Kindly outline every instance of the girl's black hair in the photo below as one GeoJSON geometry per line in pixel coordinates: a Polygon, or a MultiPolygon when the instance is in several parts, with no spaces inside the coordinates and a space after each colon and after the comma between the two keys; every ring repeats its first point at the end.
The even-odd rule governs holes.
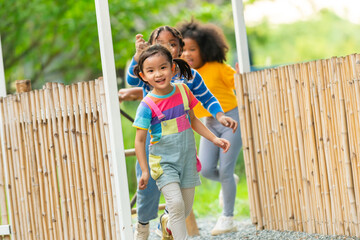
{"type": "Polygon", "coordinates": [[[173,36],[177,38],[179,40],[180,50],[179,57],[181,56],[185,42],[184,44],[183,38],[181,34],[177,29],[166,25],[167,26],[161,26],[157,28],[153,31],[152,32],[149,38],[148,43],[151,45],[155,44],[156,41],[162,31],[167,31],[173,34],[173,36]]]}
{"type": "Polygon", "coordinates": [[[171,63],[176,63],[178,67],[179,71],[179,78],[183,77],[189,80],[193,78],[191,68],[187,62],[181,59],[177,58],[173,59],[171,54],[169,50],[165,47],[159,44],[155,44],[150,46],[143,51],[139,57],[139,59],[138,63],[134,68],[134,74],[140,79],[147,84],[149,83],[143,80],[139,73],[143,71],[143,65],[146,59],[157,54],[165,56],[171,66],[173,64],[171,63]]]}
{"type": "Polygon", "coordinates": [[[226,39],[222,30],[217,26],[213,24],[207,23],[209,24],[201,24],[193,19],[192,18],[191,22],[185,22],[179,25],[178,28],[182,35],[184,39],[186,38],[190,38],[196,41],[199,46],[200,50],[201,57],[204,62],[209,62],[216,61],[222,63],[226,60],[226,54],[229,49],[226,39]]]}

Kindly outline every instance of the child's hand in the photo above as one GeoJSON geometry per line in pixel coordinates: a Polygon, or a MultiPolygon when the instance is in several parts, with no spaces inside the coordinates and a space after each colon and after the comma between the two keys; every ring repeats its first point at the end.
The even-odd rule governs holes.
{"type": "Polygon", "coordinates": [[[143,39],[143,35],[141,34],[137,34],[136,37],[135,46],[136,48],[136,52],[134,56],[134,59],[137,63],[139,59],[139,57],[142,52],[149,44],[143,39]]]}
{"type": "Polygon", "coordinates": [[[221,138],[217,138],[217,136],[213,141],[214,145],[215,145],[223,149],[223,152],[226,153],[229,149],[231,145],[229,141],[225,139],[221,138]]]}
{"type": "Polygon", "coordinates": [[[125,101],[129,101],[140,100],[142,99],[142,88],[123,88],[119,90],[118,93],[119,102],[125,101]]]}
{"type": "Polygon", "coordinates": [[[217,120],[224,126],[233,129],[233,133],[235,133],[236,129],[237,129],[238,125],[237,121],[236,121],[230,117],[229,117],[225,115],[221,115],[217,120]]]}
{"type": "Polygon", "coordinates": [[[236,62],[235,67],[236,73],[239,74],[240,74],[239,64],[240,63],[236,62]]]}
{"type": "Polygon", "coordinates": [[[142,175],[139,181],[138,186],[140,190],[142,190],[146,189],[149,179],[149,172],[144,172],[143,170],[142,175]]]}

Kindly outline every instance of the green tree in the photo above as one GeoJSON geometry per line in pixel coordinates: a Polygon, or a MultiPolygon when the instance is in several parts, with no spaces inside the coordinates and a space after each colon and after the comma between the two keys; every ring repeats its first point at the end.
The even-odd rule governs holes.
{"type": "MultiPolygon", "coordinates": [[[[40,88],[46,82],[51,81],[62,82],[66,84],[93,79],[101,76],[101,62],[96,20],[95,5],[94,0],[68,1],[34,0],[29,2],[25,0],[9,1],[1,0],[0,5],[0,31],[2,42],[5,72],[8,92],[12,92],[14,88],[12,83],[17,79],[31,79],[33,88],[40,88]]],[[[126,64],[134,52],[134,40],[136,33],[141,32],[147,38],[152,30],[161,25],[168,25],[175,26],[176,22],[186,19],[190,20],[192,16],[203,21],[213,21],[219,23],[219,19],[225,19],[221,22],[229,22],[232,15],[224,12],[231,10],[231,1],[221,3],[224,7],[220,8],[214,4],[203,0],[187,1],[180,1],[170,0],[166,1],[150,0],[137,1],[133,0],[125,1],[115,0],[109,2],[116,68],[118,77],[123,78],[126,64]],[[193,6],[190,12],[188,6],[189,2],[193,6]]]]}
{"type": "Polygon", "coordinates": [[[254,64],[258,66],[271,66],[283,64],[290,64],[298,62],[310,61],[320,59],[329,58],[333,56],[343,56],[358,52],[360,51],[360,45],[358,44],[360,40],[360,26],[339,17],[329,10],[322,10],[312,18],[305,21],[300,21],[289,24],[271,25],[266,21],[254,27],[248,28],[248,33],[249,41],[253,51],[254,64]]]}

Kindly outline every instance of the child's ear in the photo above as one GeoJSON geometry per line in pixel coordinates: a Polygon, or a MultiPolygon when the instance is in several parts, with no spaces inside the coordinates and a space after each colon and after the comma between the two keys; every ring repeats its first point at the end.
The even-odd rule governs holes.
{"type": "Polygon", "coordinates": [[[140,77],[144,80],[144,74],[141,72],[139,72],[140,77]]]}

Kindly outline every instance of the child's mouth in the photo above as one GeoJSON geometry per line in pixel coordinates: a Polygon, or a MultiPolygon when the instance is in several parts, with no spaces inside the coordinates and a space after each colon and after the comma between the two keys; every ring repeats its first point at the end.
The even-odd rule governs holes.
{"type": "Polygon", "coordinates": [[[160,80],[154,81],[159,84],[163,84],[165,81],[165,79],[161,79],[163,80],[160,80]]]}

